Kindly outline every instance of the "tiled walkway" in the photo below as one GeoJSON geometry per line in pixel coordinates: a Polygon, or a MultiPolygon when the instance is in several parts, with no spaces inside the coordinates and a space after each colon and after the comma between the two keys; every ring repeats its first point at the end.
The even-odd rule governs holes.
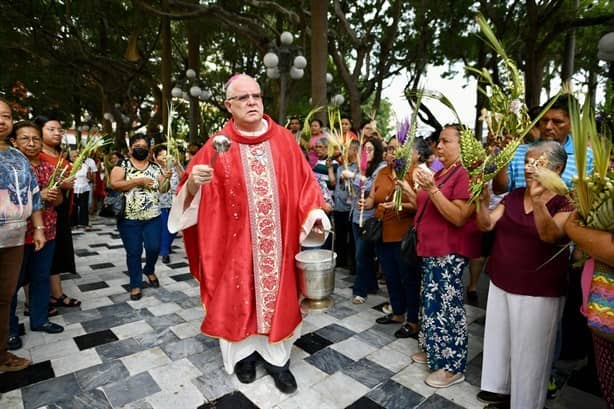
{"type": "MultiPolygon", "coordinates": [[[[79,275],[63,277],[64,292],[83,301],[81,308],[63,308],[61,315],[51,320],[65,326],[65,332],[57,335],[27,332],[23,337],[24,347],[16,352],[33,360],[35,364],[23,372],[0,374],[0,409],[23,408],[130,408],[134,409],[243,408],[400,408],[483,408],[474,397],[479,390],[484,310],[466,305],[469,322],[469,363],[465,382],[443,390],[430,389],[423,381],[427,373],[425,366],[411,363],[409,356],[419,349],[414,339],[397,339],[392,335],[399,326],[375,324],[375,319],[382,315],[381,306],[386,300],[384,293],[369,297],[365,305],[351,304],[351,278],[345,270],[337,270],[334,308],[325,313],[309,313],[304,320],[301,338],[293,348],[291,366],[300,387],[294,395],[284,395],[276,389],[271,378],[259,367],[256,382],[245,386],[223,371],[218,342],[198,333],[203,314],[197,285],[188,272],[180,239],[176,240],[170,265],[158,264],[157,271],[161,284],[159,289],[144,288],[144,298],[136,302],[128,299],[124,252],[112,221],[98,218],[93,221],[94,230],[74,235],[79,275]]],[[[556,400],[547,402],[549,408],[589,409],[605,407],[601,399],[567,385],[556,400]]],[[[20,301],[19,316],[27,329],[28,324],[20,301]]],[[[481,283],[482,297],[487,282],[481,283]]]]}

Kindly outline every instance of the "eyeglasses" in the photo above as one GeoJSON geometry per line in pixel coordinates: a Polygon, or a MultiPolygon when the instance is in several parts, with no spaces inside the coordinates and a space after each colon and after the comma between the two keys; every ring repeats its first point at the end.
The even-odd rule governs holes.
{"type": "Polygon", "coordinates": [[[34,137],[21,136],[16,138],[16,140],[20,143],[26,144],[30,142],[37,144],[42,142],[42,139],[39,137],[34,137]]]}
{"type": "Polygon", "coordinates": [[[262,93],[247,93],[249,94],[244,94],[227,98],[227,102],[228,101],[236,100],[243,103],[248,101],[250,97],[259,102],[262,98],[262,93]]]}
{"type": "Polygon", "coordinates": [[[58,132],[63,135],[67,132],[64,129],[60,128],[43,128],[49,132],[53,133],[58,132]]]}

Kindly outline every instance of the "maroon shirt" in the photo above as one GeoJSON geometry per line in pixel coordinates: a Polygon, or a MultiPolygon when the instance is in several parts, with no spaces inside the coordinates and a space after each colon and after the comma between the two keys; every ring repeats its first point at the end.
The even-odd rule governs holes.
{"type": "MultiPolygon", "coordinates": [[[[504,213],[497,223],[494,244],[486,269],[493,283],[498,287],[510,293],[533,296],[550,297],[559,297],[566,295],[569,251],[565,250],[546,264],[563,246],[547,243],[540,240],[534,218],[533,212],[525,214],[523,201],[525,188],[520,188],[512,191],[503,199],[502,203],[505,207],[504,213]]],[[[545,205],[551,215],[561,212],[567,212],[573,210],[565,197],[556,195],[545,205]]]]}
{"type": "MultiPolygon", "coordinates": [[[[435,257],[453,254],[471,258],[479,257],[481,248],[481,234],[477,228],[474,217],[470,218],[462,227],[456,227],[445,219],[432,202],[427,192],[419,189],[417,197],[418,208],[414,220],[421,219],[417,223],[416,227],[418,239],[417,254],[422,257],[435,257]],[[421,212],[425,213],[420,217],[421,212]]],[[[440,191],[448,200],[466,200],[470,199],[469,182],[469,176],[467,170],[458,162],[456,172],[453,167],[443,177],[441,170],[434,175],[434,180],[440,191]]]]}

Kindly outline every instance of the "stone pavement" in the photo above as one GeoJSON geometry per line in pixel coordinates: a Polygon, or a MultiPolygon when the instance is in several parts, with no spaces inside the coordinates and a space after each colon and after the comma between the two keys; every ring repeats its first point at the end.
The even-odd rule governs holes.
{"type": "MultiPolygon", "coordinates": [[[[275,388],[272,378],[259,368],[256,382],[248,385],[242,384],[223,370],[218,341],[200,334],[199,328],[203,315],[197,284],[189,273],[180,238],[176,240],[170,265],[158,263],[157,272],[162,287],[158,289],[144,288],[144,298],[135,302],[129,300],[124,251],[112,220],[95,217],[92,231],[75,233],[74,237],[78,274],[62,276],[65,293],[82,301],[81,308],[61,308],[61,315],[51,320],[65,326],[65,331],[57,335],[30,332],[27,318],[23,318],[23,293],[20,298],[18,313],[25,328],[24,347],[15,353],[31,358],[35,364],[22,372],[0,374],[0,409],[71,408],[181,409],[188,408],[321,408],[422,408],[483,408],[475,397],[479,389],[485,311],[480,307],[466,305],[469,327],[469,362],[465,382],[446,389],[438,390],[428,387],[423,381],[427,374],[426,366],[412,363],[409,356],[418,350],[417,341],[410,339],[397,339],[392,335],[399,326],[375,324],[376,318],[382,316],[381,308],[386,299],[384,290],[368,298],[365,305],[353,305],[351,301],[353,277],[342,269],[337,269],[334,308],[324,313],[310,313],[303,319],[302,336],[293,348],[291,367],[300,387],[294,395],[284,395],[275,388]]],[[[603,401],[596,396],[566,385],[557,398],[546,405],[550,408],[605,408],[603,401]]],[[[488,280],[484,277],[480,285],[480,298],[483,306],[488,280]]]]}

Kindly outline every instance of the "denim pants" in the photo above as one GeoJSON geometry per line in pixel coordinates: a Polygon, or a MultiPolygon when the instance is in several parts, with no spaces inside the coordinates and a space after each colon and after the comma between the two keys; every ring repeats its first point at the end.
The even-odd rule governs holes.
{"type": "Polygon", "coordinates": [[[118,228],[126,253],[126,259],[130,280],[130,288],[141,288],[142,280],[142,274],[150,275],[155,273],[155,265],[160,251],[161,221],[161,217],[159,216],[152,219],[146,220],[140,220],[122,219],[118,221],[118,228]],[[145,247],[146,259],[144,268],[142,267],[141,258],[143,247],[145,247]]]}
{"type": "Polygon", "coordinates": [[[352,227],[355,243],[355,270],[356,274],[353,291],[353,295],[357,296],[366,297],[369,292],[375,292],[378,288],[378,284],[376,276],[376,271],[377,267],[375,261],[375,244],[369,241],[366,241],[361,238],[359,232],[359,227],[357,223],[352,223],[352,227]]]}
{"type": "Polygon", "coordinates": [[[171,251],[171,246],[176,236],[176,233],[170,233],[168,229],[168,217],[170,212],[170,208],[161,208],[161,231],[160,252],[159,256],[168,256],[171,251]]]}
{"type": "Polygon", "coordinates": [[[410,265],[401,257],[400,250],[401,242],[391,242],[389,243],[378,243],[376,249],[378,257],[384,276],[385,276],[392,309],[395,315],[402,315],[407,313],[407,321],[418,324],[419,293],[419,281],[416,266],[410,265]]]}
{"type": "Polygon", "coordinates": [[[50,271],[53,259],[55,248],[55,240],[49,240],[41,250],[35,252],[33,243],[24,245],[24,256],[20,271],[18,284],[12,299],[10,313],[10,328],[9,332],[10,336],[19,336],[19,320],[15,313],[17,304],[17,294],[20,288],[27,283],[29,284],[29,296],[30,328],[38,328],[48,322],[48,307],[50,296],[50,271]]]}

